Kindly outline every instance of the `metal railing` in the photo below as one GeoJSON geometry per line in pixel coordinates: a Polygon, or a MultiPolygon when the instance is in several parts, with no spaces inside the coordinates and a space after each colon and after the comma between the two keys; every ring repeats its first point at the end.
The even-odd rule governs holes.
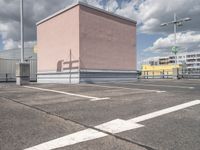
{"type": "MultiPolygon", "coordinates": [[[[0,82],[12,82],[16,81],[16,63],[20,62],[20,60],[16,59],[0,59],[0,82]]],[[[28,61],[30,64],[30,80],[32,81],[36,81],[37,79],[37,60],[33,59],[31,59],[28,61]]]]}
{"type": "MultiPolygon", "coordinates": [[[[152,70],[148,71],[138,71],[138,78],[143,79],[172,79],[173,77],[173,71],[171,70],[165,70],[159,71],[152,70]]],[[[181,69],[178,71],[178,75],[177,75],[179,79],[200,79],[200,69],[181,69]]]]}
{"type": "Polygon", "coordinates": [[[15,81],[15,78],[12,77],[14,76],[8,73],[4,73],[6,74],[0,74],[0,82],[6,82],[15,81]]]}
{"type": "Polygon", "coordinates": [[[172,78],[173,74],[172,70],[165,70],[159,71],[152,70],[148,71],[141,71],[139,77],[141,79],[168,79],[172,78]]]}
{"type": "Polygon", "coordinates": [[[179,71],[179,76],[184,79],[200,79],[200,69],[183,69],[179,71]]]}

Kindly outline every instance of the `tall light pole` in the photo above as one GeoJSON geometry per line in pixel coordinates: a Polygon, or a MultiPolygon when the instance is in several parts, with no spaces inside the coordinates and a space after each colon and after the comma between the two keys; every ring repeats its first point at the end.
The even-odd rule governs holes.
{"type": "Polygon", "coordinates": [[[175,55],[175,64],[177,64],[177,62],[176,55],[178,51],[177,48],[177,40],[176,36],[177,30],[177,26],[182,26],[183,24],[183,22],[189,21],[192,19],[188,17],[186,18],[177,19],[177,16],[175,12],[174,14],[174,20],[170,22],[162,23],[161,26],[164,27],[162,26],[167,26],[172,24],[174,27],[174,45],[172,49],[172,51],[175,55]]]}
{"type": "Polygon", "coordinates": [[[24,27],[23,12],[23,0],[20,0],[20,15],[21,29],[21,63],[25,62],[24,61],[24,27]]]}
{"type": "Polygon", "coordinates": [[[30,78],[30,65],[29,63],[25,63],[24,60],[24,27],[23,12],[23,0],[20,0],[20,16],[21,32],[21,62],[16,64],[16,84],[19,85],[24,85],[29,84],[30,78]]]}

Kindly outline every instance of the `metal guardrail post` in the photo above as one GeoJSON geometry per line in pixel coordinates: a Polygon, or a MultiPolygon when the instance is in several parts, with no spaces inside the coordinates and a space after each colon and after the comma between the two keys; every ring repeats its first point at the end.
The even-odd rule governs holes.
{"type": "Polygon", "coordinates": [[[163,69],[163,80],[165,77],[165,71],[163,69]]]}
{"type": "Polygon", "coordinates": [[[153,74],[153,80],[154,78],[154,71],[152,72],[153,74]]]}
{"type": "Polygon", "coordinates": [[[167,73],[167,80],[169,78],[168,75],[168,70],[167,73]]]}
{"type": "Polygon", "coordinates": [[[8,81],[8,74],[6,72],[6,84],[8,81]]]}

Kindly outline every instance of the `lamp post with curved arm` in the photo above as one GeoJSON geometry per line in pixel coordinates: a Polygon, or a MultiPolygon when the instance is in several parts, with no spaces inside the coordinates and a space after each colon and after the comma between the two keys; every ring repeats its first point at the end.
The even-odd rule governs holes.
{"type": "Polygon", "coordinates": [[[20,17],[21,31],[21,63],[25,62],[24,61],[24,27],[23,12],[23,0],[20,0],[20,17]]]}

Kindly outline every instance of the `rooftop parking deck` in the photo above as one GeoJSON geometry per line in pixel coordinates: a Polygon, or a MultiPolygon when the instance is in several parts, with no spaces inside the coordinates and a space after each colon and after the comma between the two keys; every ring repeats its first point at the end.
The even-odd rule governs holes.
{"type": "Polygon", "coordinates": [[[0,83],[0,149],[5,150],[27,149],[30,150],[60,149],[69,150],[150,150],[158,149],[189,150],[199,150],[200,144],[200,80],[137,80],[134,82],[116,82],[92,84],[76,84],[72,85],[60,84],[38,84],[34,83],[27,86],[18,87],[13,83],[0,83]]]}

